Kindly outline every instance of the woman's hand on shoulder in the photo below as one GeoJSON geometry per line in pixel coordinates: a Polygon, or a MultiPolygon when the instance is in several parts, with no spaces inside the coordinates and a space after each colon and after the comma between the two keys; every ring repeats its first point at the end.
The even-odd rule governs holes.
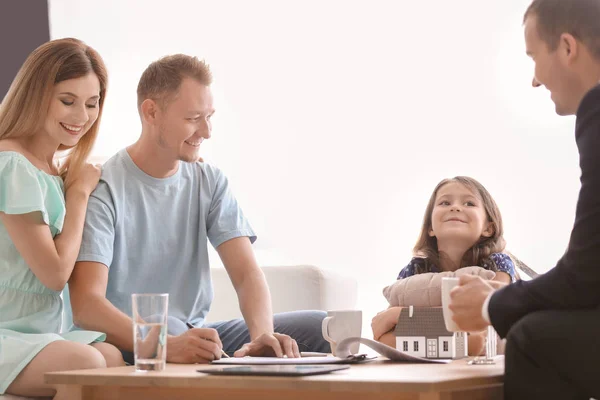
{"type": "Polygon", "coordinates": [[[373,336],[375,340],[379,340],[381,336],[390,331],[396,326],[402,307],[391,307],[387,309],[378,313],[372,320],[371,326],[373,332],[373,336]]]}
{"type": "Polygon", "coordinates": [[[96,187],[98,183],[101,176],[101,164],[93,164],[87,163],[82,166],[81,170],[71,185],[67,188],[67,192],[71,191],[80,192],[84,194],[89,197],[91,193],[96,187]]]}

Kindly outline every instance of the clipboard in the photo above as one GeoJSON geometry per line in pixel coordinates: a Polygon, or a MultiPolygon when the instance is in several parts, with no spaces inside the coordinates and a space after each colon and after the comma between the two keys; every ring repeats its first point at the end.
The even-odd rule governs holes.
{"type": "Polygon", "coordinates": [[[252,356],[238,358],[234,357],[212,361],[211,364],[224,365],[299,365],[308,364],[312,365],[321,364],[350,364],[354,363],[367,362],[375,359],[376,357],[369,357],[365,354],[359,354],[355,355],[350,355],[346,357],[324,356],[293,358],[263,357],[250,357],[252,356]]]}
{"type": "Polygon", "coordinates": [[[350,368],[350,365],[335,365],[256,365],[234,366],[229,366],[217,368],[210,368],[198,369],[197,372],[219,375],[250,375],[283,376],[302,376],[322,374],[338,371],[350,368]]]}

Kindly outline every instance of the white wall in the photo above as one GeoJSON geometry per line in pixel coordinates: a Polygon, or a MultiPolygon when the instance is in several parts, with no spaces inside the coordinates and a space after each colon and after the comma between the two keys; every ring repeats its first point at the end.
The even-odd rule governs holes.
{"type": "Polygon", "coordinates": [[[359,305],[365,312],[365,320],[386,305],[380,289],[394,280],[399,270],[409,261],[429,195],[439,180],[459,174],[477,177],[495,197],[503,213],[509,248],[536,270],[544,271],[553,266],[566,247],[574,215],[579,173],[573,130],[574,118],[557,118],[547,90],[530,88],[533,64],[524,54],[521,19],[529,0],[480,1],[320,0],[187,1],[183,0],[50,0],[52,38],[74,36],[82,39],[102,53],[110,71],[110,85],[101,135],[94,154],[109,155],[135,140],[140,131],[135,96],[137,81],[147,64],[163,55],[181,52],[205,58],[213,67],[216,112],[212,139],[204,143],[203,157],[226,172],[245,211],[259,235],[256,250],[261,265],[309,263],[354,274],[360,281],[359,305]]]}

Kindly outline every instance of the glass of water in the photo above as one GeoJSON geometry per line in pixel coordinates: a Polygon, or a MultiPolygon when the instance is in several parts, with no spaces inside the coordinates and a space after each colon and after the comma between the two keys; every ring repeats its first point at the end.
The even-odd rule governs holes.
{"type": "Polygon", "coordinates": [[[493,327],[490,325],[487,329],[485,341],[485,356],[481,357],[477,356],[467,363],[473,365],[478,365],[495,364],[495,358],[497,354],[497,335],[493,327]]]}
{"type": "Polygon", "coordinates": [[[497,336],[496,332],[491,325],[487,327],[487,332],[485,344],[486,344],[485,355],[486,360],[493,361],[497,354],[497,336]]]}
{"type": "Polygon", "coordinates": [[[136,371],[161,371],[165,369],[166,365],[166,351],[168,304],[168,294],[132,294],[133,335],[134,341],[134,353],[135,367],[136,371]]]}

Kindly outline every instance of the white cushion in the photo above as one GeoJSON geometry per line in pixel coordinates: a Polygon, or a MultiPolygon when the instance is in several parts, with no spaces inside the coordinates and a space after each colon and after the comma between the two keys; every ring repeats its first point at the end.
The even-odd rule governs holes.
{"type": "MultiPolygon", "coordinates": [[[[308,265],[298,266],[278,266],[261,268],[265,275],[271,293],[273,313],[301,310],[331,310],[354,309],[356,305],[357,295],[357,283],[356,279],[331,271],[308,265]]],[[[206,321],[213,322],[242,317],[239,307],[237,296],[225,268],[212,268],[211,272],[214,290],[214,300],[206,321]]]]}

